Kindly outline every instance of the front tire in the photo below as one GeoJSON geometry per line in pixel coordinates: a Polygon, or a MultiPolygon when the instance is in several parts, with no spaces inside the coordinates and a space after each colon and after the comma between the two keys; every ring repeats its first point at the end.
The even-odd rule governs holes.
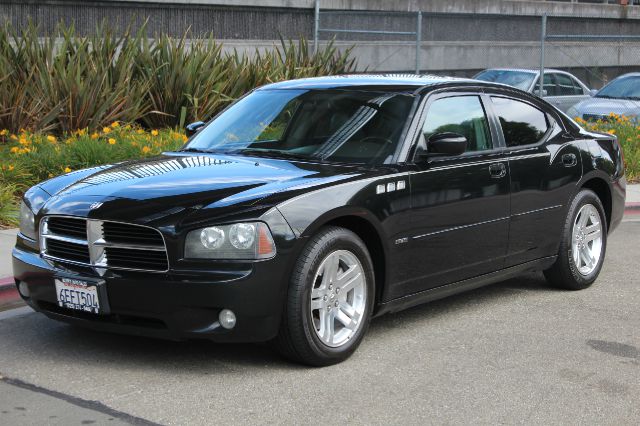
{"type": "Polygon", "coordinates": [[[365,245],[356,234],[344,228],[336,227],[327,227],[311,238],[298,258],[291,279],[279,334],[273,342],[277,350],[286,357],[294,361],[313,366],[325,366],[338,363],[348,358],[358,347],[367,331],[373,307],[375,288],[373,268],[371,258],[365,245]]]}
{"type": "Polygon", "coordinates": [[[607,225],[606,218],[601,201],[593,191],[584,188],[575,197],[570,207],[563,231],[558,257],[553,266],[544,272],[547,281],[556,286],[564,289],[577,290],[588,288],[597,278],[602,267],[605,256],[607,237],[607,225]]]}

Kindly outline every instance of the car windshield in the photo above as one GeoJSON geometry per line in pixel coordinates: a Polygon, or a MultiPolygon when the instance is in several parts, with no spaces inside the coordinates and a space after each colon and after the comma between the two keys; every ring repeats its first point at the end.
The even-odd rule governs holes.
{"type": "Polygon", "coordinates": [[[616,79],[611,82],[599,91],[595,96],[601,98],[618,98],[625,99],[640,100],[640,76],[629,76],[616,79]]]}
{"type": "Polygon", "coordinates": [[[310,160],[377,164],[388,163],[395,152],[415,96],[402,93],[349,90],[319,90],[267,89],[253,92],[232,105],[193,137],[182,150],[286,158],[296,158],[310,160]]]}
{"type": "Polygon", "coordinates": [[[478,80],[493,82],[509,85],[525,91],[529,89],[535,78],[536,74],[531,72],[526,71],[504,70],[485,70],[473,77],[478,80]]]}

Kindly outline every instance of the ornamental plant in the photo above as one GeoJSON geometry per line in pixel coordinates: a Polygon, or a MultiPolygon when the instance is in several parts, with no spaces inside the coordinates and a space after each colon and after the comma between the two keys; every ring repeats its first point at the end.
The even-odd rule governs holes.
{"type": "Polygon", "coordinates": [[[629,182],[636,182],[640,181],[640,124],[637,119],[612,113],[607,118],[596,121],[586,121],[580,118],[575,119],[579,124],[589,131],[593,131],[607,133],[617,136],[623,151],[624,156],[626,177],[629,182]]]}

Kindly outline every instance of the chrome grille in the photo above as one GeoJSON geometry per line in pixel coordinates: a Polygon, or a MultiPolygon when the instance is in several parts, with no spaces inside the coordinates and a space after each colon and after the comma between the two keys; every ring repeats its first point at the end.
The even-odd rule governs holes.
{"type": "Polygon", "coordinates": [[[163,272],[167,271],[169,267],[165,244],[162,236],[158,230],[149,227],[118,222],[63,216],[46,216],[41,220],[40,231],[41,254],[44,258],[57,261],[108,269],[115,269],[163,272]]]}

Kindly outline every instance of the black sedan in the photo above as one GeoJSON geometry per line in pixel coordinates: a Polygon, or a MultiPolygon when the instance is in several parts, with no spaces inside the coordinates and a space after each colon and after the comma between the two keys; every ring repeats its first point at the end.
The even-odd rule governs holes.
{"type": "Polygon", "coordinates": [[[312,365],[327,365],[344,360],[360,345],[371,318],[531,271],[542,271],[553,285],[574,290],[587,288],[596,280],[604,260],[608,234],[622,221],[626,184],[620,146],[613,135],[589,133],[541,99],[514,88],[474,80],[397,76],[342,76],[289,81],[263,86],[240,99],[208,123],[195,123],[188,128],[195,133],[181,150],[155,158],[77,171],[36,185],[25,194],[17,243],[13,253],[14,276],[20,293],[28,305],[52,318],[97,329],[173,339],[204,338],[222,342],[269,341],[290,359],[312,365]]]}

